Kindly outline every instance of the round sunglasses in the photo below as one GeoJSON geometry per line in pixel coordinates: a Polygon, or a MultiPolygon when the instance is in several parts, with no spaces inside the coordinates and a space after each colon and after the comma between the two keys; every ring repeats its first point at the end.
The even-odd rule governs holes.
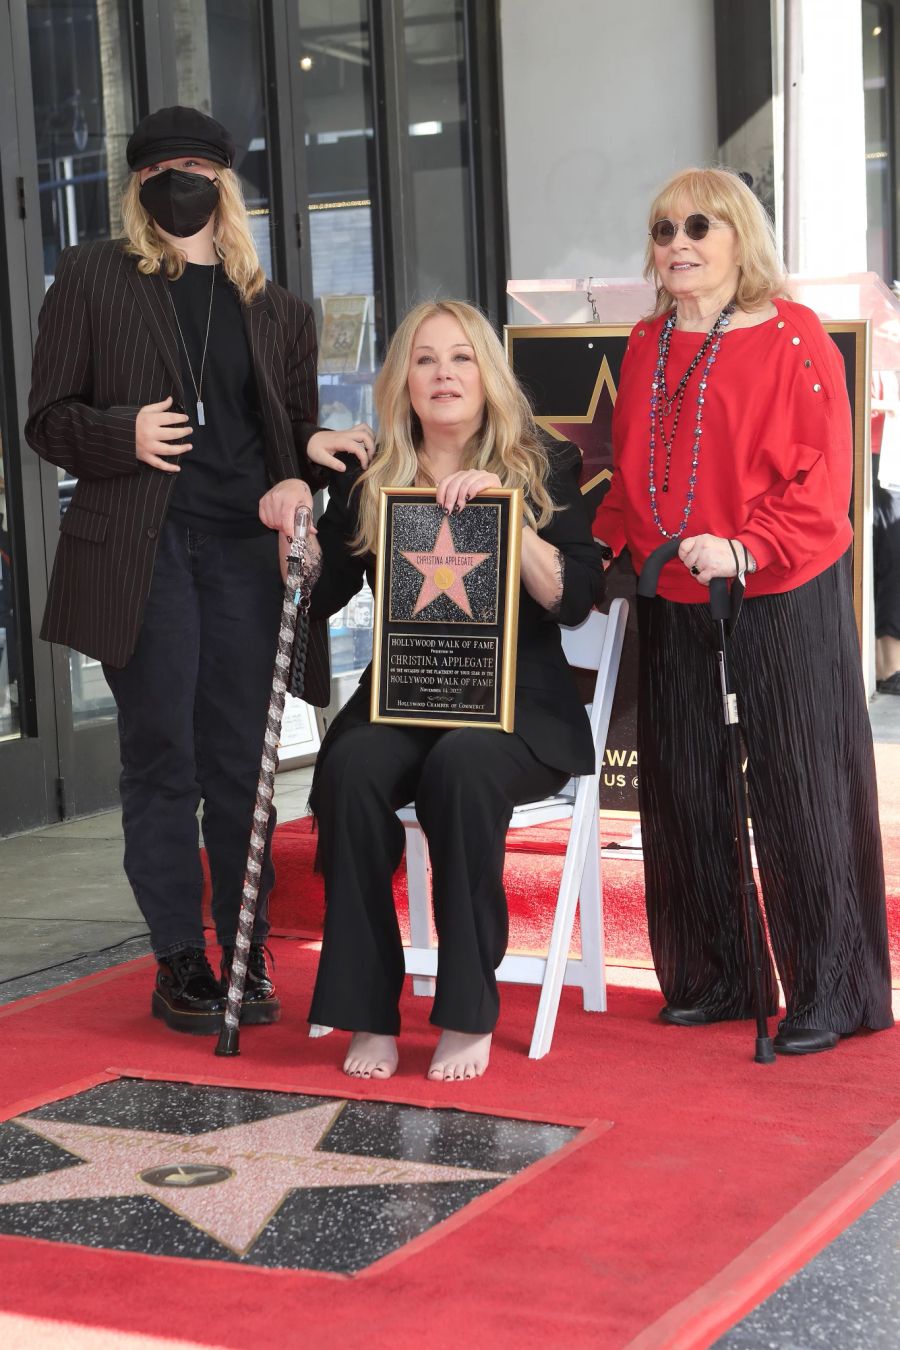
{"type": "Polygon", "coordinates": [[[684,221],[680,223],[664,218],[655,222],[650,229],[650,233],[655,243],[665,245],[673,242],[678,232],[679,228],[683,228],[686,236],[693,241],[699,241],[705,238],[711,228],[718,227],[726,223],[712,220],[702,213],[695,213],[686,217],[684,221]]]}

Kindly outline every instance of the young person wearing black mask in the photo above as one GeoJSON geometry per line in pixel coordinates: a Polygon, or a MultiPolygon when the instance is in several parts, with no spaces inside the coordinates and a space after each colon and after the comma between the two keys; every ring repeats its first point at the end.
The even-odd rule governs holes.
{"type": "MultiPolygon", "coordinates": [[[[264,278],[232,162],[236,150],[226,128],[193,108],[171,107],[144,118],[125,150],[132,175],[122,203],[125,239],[65,249],[41,312],[25,438],[40,455],[79,479],[63,523],[41,636],[99,659],[118,705],[126,872],[148,926],[158,966],[151,1011],[173,1029],[212,1034],[221,1026],[225,996],[204,951],[197,808],[203,801],[203,832],[212,880],[212,910],[225,979],[230,968],[273,666],[282,595],[277,534],[292,535],[296,507],[310,504],[322,468],[343,468],[335,454],[348,450],[366,464],[374,442],[367,425],[338,433],[317,428],[316,333],[310,306],[264,278]]],[[[266,960],[267,900],[274,877],[267,843],[244,1004],[244,1021],[273,1022],[281,1013],[266,960]]],[[[327,698],[327,661],[308,664],[307,676],[327,698]]]]}

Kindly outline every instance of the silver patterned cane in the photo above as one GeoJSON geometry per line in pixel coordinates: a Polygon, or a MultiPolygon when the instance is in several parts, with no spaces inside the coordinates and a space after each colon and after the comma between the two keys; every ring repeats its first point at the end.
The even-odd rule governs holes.
{"type": "MultiPolygon", "coordinates": [[[[271,810],[285,700],[299,614],[305,617],[310,601],[305,543],[311,518],[309,507],[301,506],[296,510],[293,537],[287,561],[287,573],[264,742],[242,893],[242,899],[228,989],[224,1021],[215,1050],[217,1056],[239,1055],[239,1022],[245,987],[248,960],[256,912],[268,824],[271,810]]],[[[306,663],[304,650],[297,653],[298,663],[306,663]]]]}

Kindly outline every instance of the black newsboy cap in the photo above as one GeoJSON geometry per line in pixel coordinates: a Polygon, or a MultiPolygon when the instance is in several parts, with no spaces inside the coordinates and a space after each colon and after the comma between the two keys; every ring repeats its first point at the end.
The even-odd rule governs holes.
{"type": "Polygon", "coordinates": [[[160,109],[142,119],[127,142],[126,155],[129,168],[134,171],[163,160],[193,155],[230,167],[234,159],[235,146],[230,134],[218,121],[191,107],[173,106],[160,109]]]}

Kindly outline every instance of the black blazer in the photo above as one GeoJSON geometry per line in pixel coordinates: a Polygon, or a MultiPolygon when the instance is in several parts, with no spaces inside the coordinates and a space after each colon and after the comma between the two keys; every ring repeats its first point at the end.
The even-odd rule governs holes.
{"type": "MultiPolygon", "coordinates": [[[[552,441],[548,446],[550,473],[547,486],[552,498],[561,508],[539,535],[559,550],[564,557],[564,583],[560,610],[553,615],[541,607],[524,586],[520,588],[514,728],[541,762],[575,776],[592,772],[595,759],[588,717],[562,649],[559,625],[575,626],[602,600],[605,586],[601,555],[590,530],[590,516],[579,487],[581,455],[574,445],[552,441]]],[[[365,576],[374,591],[375,556],[353,556],[348,545],[357,530],[358,494],[349,492],[360,471],[355,460],[344,474],[332,474],[328,507],[318,523],[318,536],[323,552],[323,568],[312,594],[311,615],[323,617],[335,612],[360,590],[365,576]]],[[[371,665],[362,675],[359,688],[346,708],[347,721],[368,720],[371,665]]],[[[339,735],[338,719],[332,729],[339,735]]]]}
{"type": "MultiPolygon", "coordinates": [[[[166,280],[160,275],[144,276],[118,240],[65,249],[41,309],[25,437],[37,453],[79,480],[63,520],[41,635],[116,667],[126,664],[136,645],[151,580],[160,528],[165,518],[176,478],[135,458],[135,420],[141,406],[172,396],[175,411],[185,411],[177,336],[166,280]]],[[[305,456],[308,440],[317,429],[316,333],[312,308],[280,287],[268,282],[263,292],[243,309],[264,424],[265,456],[270,482],[302,476],[315,487],[319,478],[305,456]]],[[[307,661],[307,692],[314,686],[318,702],[328,703],[329,674],[324,629],[319,624],[307,661]]]]}

